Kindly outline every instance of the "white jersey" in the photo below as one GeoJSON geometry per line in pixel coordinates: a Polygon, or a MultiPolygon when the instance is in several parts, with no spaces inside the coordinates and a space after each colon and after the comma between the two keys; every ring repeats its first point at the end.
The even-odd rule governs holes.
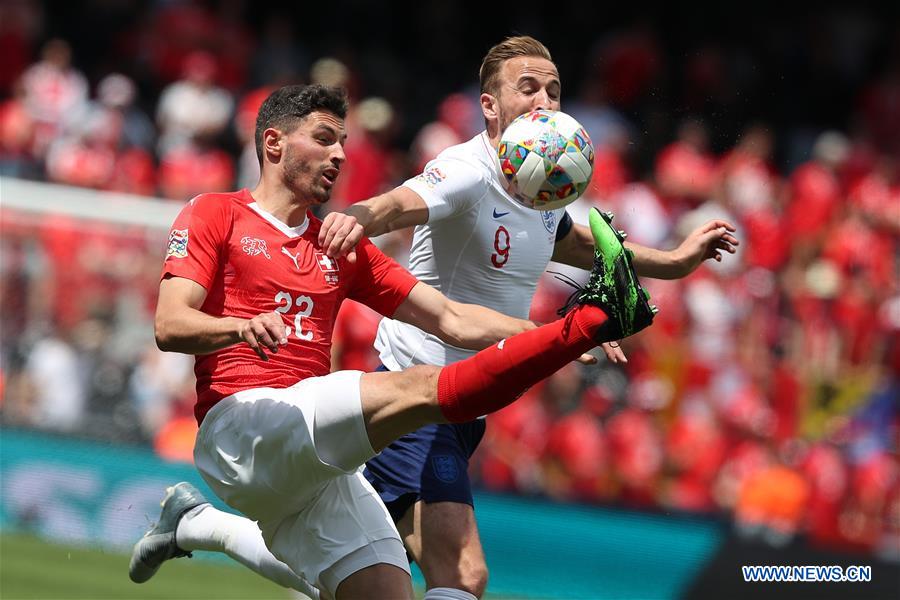
{"type": "MultiPolygon", "coordinates": [[[[524,207],[509,196],[502,187],[496,153],[485,132],[466,142],[449,148],[425,166],[423,173],[402,184],[421,196],[429,209],[428,223],[415,227],[408,268],[419,280],[436,288],[449,298],[461,302],[481,305],[516,318],[527,318],[538,281],[550,261],[556,238],[557,227],[566,210],[538,211],[524,207]]],[[[401,370],[413,365],[430,364],[442,366],[471,356],[474,352],[449,345],[411,325],[387,318],[380,322],[375,344],[382,362],[389,370],[401,370]]]]}

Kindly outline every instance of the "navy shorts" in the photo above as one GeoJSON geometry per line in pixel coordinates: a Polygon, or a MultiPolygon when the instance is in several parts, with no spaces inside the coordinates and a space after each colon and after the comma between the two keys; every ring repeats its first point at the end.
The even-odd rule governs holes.
{"type": "MultiPolygon", "coordinates": [[[[379,454],[366,463],[364,475],[379,494],[396,523],[416,501],[421,500],[427,503],[448,501],[473,505],[473,501],[468,471],[469,460],[483,437],[486,425],[484,418],[461,424],[431,424],[403,436],[388,446],[379,454]]],[[[379,371],[388,370],[382,366],[379,371]]]]}

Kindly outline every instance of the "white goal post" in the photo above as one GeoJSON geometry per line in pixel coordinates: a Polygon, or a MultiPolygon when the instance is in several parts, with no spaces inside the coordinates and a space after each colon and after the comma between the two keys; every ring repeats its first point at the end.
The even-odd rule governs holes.
{"type": "Polygon", "coordinates": [[[8,209],[24,216],[46,214],[63,215],[79,219],[125,225],[137,225],[156,230],[168,231],[185,202],[151,198],[120,193],[37,182],[7,177],[0,177],[0,207],[5,218],[9,218],[8,209]]]}

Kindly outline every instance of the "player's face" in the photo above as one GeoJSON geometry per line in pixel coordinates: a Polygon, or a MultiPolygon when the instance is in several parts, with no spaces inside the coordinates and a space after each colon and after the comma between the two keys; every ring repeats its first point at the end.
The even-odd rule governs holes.
{"type": "Polygon", "coordinates": [[[505,62],[500,69],[497,112],[501,133],[518,116],[534,110],[559,110],[561,86],[556,66],[549,60],[538,57],[516,57],[505,62]]]}
{"type": "Polygon", "coordinates": [[[283,175],[285,184],[299,197],[312,200],[317,203],[327,202],[346,156],[343,147],[346,137],[343,120],[329,112],[316,111],[305,117],[293,131],[285,136],[283,175]]]}

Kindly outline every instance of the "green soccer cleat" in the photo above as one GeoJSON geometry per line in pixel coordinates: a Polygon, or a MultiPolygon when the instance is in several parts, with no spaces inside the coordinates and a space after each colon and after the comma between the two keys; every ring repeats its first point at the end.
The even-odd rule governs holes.
{"type": "Polygon", "coordinates": [[[597,343],[622,339],[640,331],[650,325],[658,309],[648,303],[650,297],[640,284],[632,263],[633,253],[624,247],[625,234],[612,228],[613,213],[603,213],[592,207],[589,214],[589,223],[595,245],[594,264],[587,283],[576,290],[560,313],[565,314],[575,305],[591,304],[600,307],[610,319],[597,333],[597,343]]]}
{"type": "Polygon", "coordinates": [[[162,508],[159,520],[134,546],[129,567],[129,578],[136,583],[144,583],[156,574],[162,563],[169,559],[186,556],[190,557],[191,553],[180,549],[176,543],[176,531],[179,520],[188,511],[197,506],[208,503],[202,494],[190,483],[182,482],[168,488],[165,496],[161,503],[162,508]]]}

